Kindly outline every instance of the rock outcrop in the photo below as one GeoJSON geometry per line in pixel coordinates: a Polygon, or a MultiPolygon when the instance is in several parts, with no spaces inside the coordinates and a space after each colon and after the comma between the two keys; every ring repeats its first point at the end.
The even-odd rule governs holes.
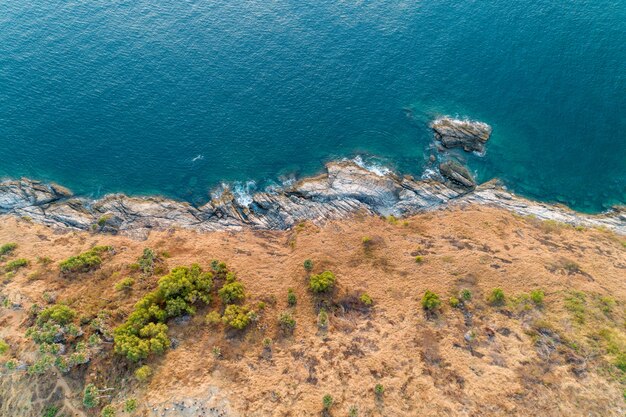
{"type": "Polygon", "coordinates": [[[433,121],[430,126],[434,130],[436,139],[446,148],[462,147],[465,151],[470,152],[475,151],[480,153],[484,152],[485,144],[491,136],[492,129],[488,124],[476,121],[454,119],[447,117],[442,117],[433,121]]]}
{"type": "Polygon", "coordinates": [[[439,165],[439,170],[443,177],[449,180],[454,184],[451,185],[458,185],[465,188],[470,189],[475,188],[476,184],[474,179],[467,168],[455,161],[451,160],[444,162],[439,165]]]}
{"type": "Polygon", "coordinates": [[[626,235],[626,212],[618,209],[604,215],[593,216],[577,213],[564,207],[534,202],[515,196],[493,181],[476,187],[465,167],[455,163],[443,164],[442,172],[453,181],[417,180],[407,176],[403,177],[390,173],[382,176],[348,161],[327,163],[325,174],[304,179],[280,191],[262,192],[253,195],[250,205],[242,205],[228,192],[198,208],[187,203],[159,197],[131,197],[120,194],[109,195],[96,201],[73,196],[63,187],[27,180],[0,182],[0,213],[28,218],[33,221],[55,227],[78,230],[94,230],[110,233],[121,233],[139,238],[146,237],[149,231],[179,227],[206,231],[219,230],[239,230],[243,228],[268,229],[287,229],[302,221],[318,223],[346,217],[358,211],[378,215],[407,216],[421,211],[443,208],[448,205],[474,203],[496,206],[541,219],[551,219],[575,225],[602,226],[626,235]]]}

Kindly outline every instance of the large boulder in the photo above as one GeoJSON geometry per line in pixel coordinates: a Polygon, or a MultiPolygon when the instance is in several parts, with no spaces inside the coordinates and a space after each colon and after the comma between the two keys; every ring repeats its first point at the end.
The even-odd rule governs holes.
{"type": "Polygon", "coordinates": [[[472,189],[476,188],[476,183],[474,179],[469,171],[466,167],[455,161],[450,160],[440,164],[439,169],[443,177],[451,181],[454,185],[459,185],[465,188],[472,189]]]}
{"type": "Polygon", "coordinates": [[[443,117],[435,120],[431,123],[431,128],[434,130],[436,139],[439,140],[444,147],[449,148],[462,147],[465,151],[470,152],[474,151],[483,152],[485,144],[490,137],[492,130],[491,126],[485,123],[476,121],[454,119],[447,117],[443,117]]]}

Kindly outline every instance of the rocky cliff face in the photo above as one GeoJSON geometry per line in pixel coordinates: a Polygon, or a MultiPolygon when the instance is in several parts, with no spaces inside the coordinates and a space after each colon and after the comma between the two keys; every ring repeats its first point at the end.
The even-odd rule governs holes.
{"type": "Polygon", "coordinates": [[[417,180],[408,176],[402,177],[392,174],[381,176],[348,161],[327,163],[325,174],[305,179],[281,191],[256,193],[250,205],[241,205],[228,190],[220,197],[198,208],[186,203],[159,197],[130,197],[122,194],[110,195],[95,201],[72,196],[70,192],[61,187],[25,179],[0,182],[0,213],[29,218],[36,222],[57,227],[84,230],[92,229],[110,233],[121,233],[141,238],[153,229],[162,230],[173,226],[199,230],[239,230],[243,228],[270,229],[287,229],[304,220],[317,223],[345,217],[358,212],[380,215],[406,216],[422,211],[442,208],[449,204],[484,204],[501,207],[524,215],[533,215],[540,219],[550,219],[575,225],[602,226],[626,234],[626,211],[618,209],[604,215],[595,216],[576,213],[564,207],[534,202],[513,195],[493,181],[467,190],[436,180],[417,180]]]}

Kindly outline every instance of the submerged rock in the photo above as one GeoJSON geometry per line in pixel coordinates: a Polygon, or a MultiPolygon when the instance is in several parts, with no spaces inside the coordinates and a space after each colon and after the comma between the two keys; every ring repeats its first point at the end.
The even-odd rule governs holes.
{"type": "Polygon", "coordinates": [[[470,152],[475,151],[480,152],[484,152],[484,147],[491,135],[492,129],[488,124],[482,122],[466,120],[454,119],[447,117],[443,117],[435,120],[431,123],[431,128],[434,130],[436,139],[446,148],[462,147],[465,151],[470,152]]]}
{"type": "Polygon", "coordinates": [[[472,189],[476,187],[476,182],[467,168],[459,163],[455,161],[450,160],[442,163],[439,166],[440,173],[455,184],[460,185],[466,188],[472,189]]]}

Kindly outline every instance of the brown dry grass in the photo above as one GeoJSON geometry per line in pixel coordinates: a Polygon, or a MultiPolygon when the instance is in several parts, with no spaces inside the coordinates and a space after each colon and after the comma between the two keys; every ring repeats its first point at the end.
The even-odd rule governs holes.
{"type": "MultiPolygon", "coordinates": [[[[396,222],[365,216],[331,223],[321,228],[306,223],[286,232],[197,233],[181,230],[153,233],[145,243],[115,236],[81,233],[58,234],[48,228],[5,217],[0,226],[0,243],[18,242],[17,256],[33,260],[31,266],[14,277],[1,291],[10,298],[22,297],[25,310],[0,310],[1,337],[10,342],[12,354],[24,360],[32,359],[34,346],[23,338],[27,308],[32,302],[42,303],[43,291],[54,293],[86,316],[95,316],[101,309],[111,312],[111,325],[119,324],[132,309],[133,303],[156,285],[157,277],[139,278],[130,294],[115,292],[114,283],[131,273],[129,267],[147,246],[168,253],[167,268],[196,262],[207,268],[213,258],[224,260],[246,286],[250,306],[264,299],[268,303],[257,326],[241,334],[208,327],[203,321],[204,309],[186,325],[170,325],[170,333],[181,345],[151,363],[156,373],[146,387],[130,379],[130,367],[107,349],[84,371],[62,378],[75,393],[86,380],[117,389],[112,400],[116,405],[129,396],[138,396],[144,415],[196,415],[171,409],[171,403],[181,399],[205,402],[233,416],[311,416],[321,414],[323,396],[328,393],[335,399],[331,415],[344,416],[353,404],[362,416],[530,416],[616,416],[624,414],[624,376],[611,365],[610,340],[619,347],[624,335],[626,252],[622,238],[601,230],[582,230],[521,218],[505,211],[483,207],[472,207],[424,214],[396,222]],[[328,330],[320,331],[317,326],[317,300],[307,289],[307,275],[301,263],[308,257],[315,262],[314,273],[330,268],[339,278],[328,330]],[[117,253],[97,271],[70,279],[58,276],[58,261],[99,244],[113,245],[117,253]],[[294,288],[299,303],[291,310],[298,323],[294,335],[284,337],[277,328],[277,315],[287,309],[287,289],[294,288]],[[426,289],[439,293],[444,303],[441,313],[426,318],[419,300],[426,289]],[[585,323],[579,324],[565,300],[573,290],[586,293],[585,323]],[[463,309],[452,309],[446,300],[463,288],[471,289],[474,300],[463,309]],[[501,287],[511,301],[501,309],[489,306],[484,300],[494,287],[501,287]],[[539,287],[546,295],[542,310],[514,297],[539,287]],[[355,308],[354,297],[366,291],[376,303],[371,311],[355,308]],[[603,312],[600,297],[611,296],[617,304],[610,313],[603,312]],[[38,256],[48,256],[55,262],[47,267],[34,262],[38,256]],[[377,398],[372,390],[378,382],[386,388],[383,398],[377,398]],[[269,336],[273,341],[271,351],[263,348],[262,340],[269,336]],[[221,347],[221,359],[212,354],[213,346],[221,347]],[[424,262],[414,262],[418,254],[424,262]]],[[[7,404],[19,403],[4,381],[1,388],[7,404]]],[[[24,389],[35,385],[33,378],[7,384],[24,389]]],[[[70,402],[80,404],[80,395],[68,393],[70,402]]],[[[211,308],[220,310],[218,301],[211,308]]]]}

